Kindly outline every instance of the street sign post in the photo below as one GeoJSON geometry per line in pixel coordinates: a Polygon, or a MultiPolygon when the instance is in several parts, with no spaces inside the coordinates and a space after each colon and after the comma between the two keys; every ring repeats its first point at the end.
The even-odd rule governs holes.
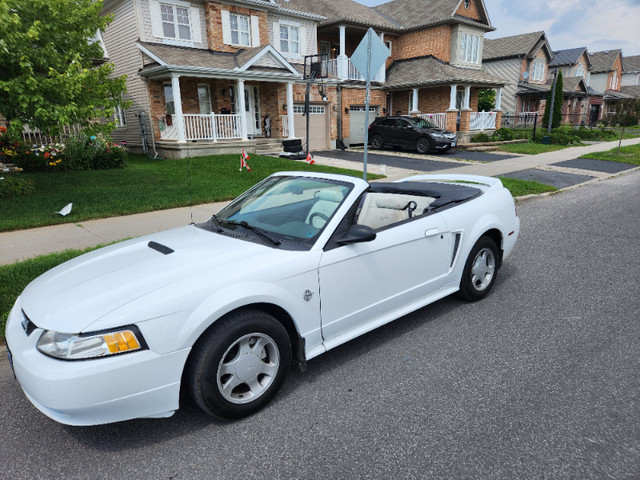
{"type": "Polygon", "coordinates": [[[366,181],[367,177],[368,134],[369,118],[370,90],[370,84],[375,75],[380,69],[390,55],[390,51],[384,44],[382,40],[378,37],[373,29],[369,28],[365,36],[356,49],[351,58],[353,64],[364,77],[366,82],[365,115],[364,144],[363,173],[364,180],[366,181]]]}

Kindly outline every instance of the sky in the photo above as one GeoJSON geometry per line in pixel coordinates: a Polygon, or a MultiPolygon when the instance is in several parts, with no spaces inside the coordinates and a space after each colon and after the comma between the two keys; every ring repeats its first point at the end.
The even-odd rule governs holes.
{"type": "MultiPolygon", "coordinates": [[[[559,50],[581,47],[587,47],[590,53],[621,48],[624,56],[640,55],[640,0],[484,0],[492,24],[497,31],[486,33],[486,38],[497,38],[538,31],[545,31],[552,49],[559,50]]],[[[371,7],[389,0],[355,0],[371,7]]]]}

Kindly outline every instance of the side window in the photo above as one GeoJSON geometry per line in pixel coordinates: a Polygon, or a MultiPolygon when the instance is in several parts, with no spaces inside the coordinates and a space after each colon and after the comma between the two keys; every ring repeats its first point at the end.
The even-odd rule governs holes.
{"type": "Polygon", "coordinates": [[[191,40],[191,31],[189,15],[189,10],[190,9],[173,5],[160,3],[162,23],[162,29],[164,37],[185,40],[191,40]]]}
{"type": "Polygon", "coordinates": [[[245,46],[250,46],[250,24],[249,17],[242,15],[230,14],[230,23],[231,41],[233,44],[245,46]]]}
{"type": "Polygon", "coordinates": [[[284,24],[280,24],[280,51],[285,53],[300,54],[300,31],[298,27],[284,24]]]}

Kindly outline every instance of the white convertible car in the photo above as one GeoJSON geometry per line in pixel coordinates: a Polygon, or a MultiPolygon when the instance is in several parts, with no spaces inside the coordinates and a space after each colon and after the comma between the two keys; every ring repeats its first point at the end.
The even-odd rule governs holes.
{"type": "Polygon", "coordinates": [[[257,411],[274,397],[284,381],[293,357],[303,370],[307,361],[345,342],[457,291],[468,300],[479,300],[491,290],[502,262],[512,251],[520,229],[513,198],[498,179],[473,176],[415,176],[399,182],[379,183],[341,175],[286,172],[272,175],[230,203],[209,221],[119,243],[84,255],[56,267],[33,281],[17,300],[7,321],[6,340],[15,374],[29,400],[46,415],[64,424],[92,425],[143,417],[167,417],[179,408],[180,389],[185,389],[206,413],[223,418],[239,418],[257,411]]]}

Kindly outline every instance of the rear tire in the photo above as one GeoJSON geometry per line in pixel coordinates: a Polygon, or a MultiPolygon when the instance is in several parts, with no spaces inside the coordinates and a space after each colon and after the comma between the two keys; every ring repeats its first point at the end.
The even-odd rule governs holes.
{"type": "Polygon", "coordinates": [[[291,345],[287,331],[273,316],[258,310],[243,310],[232,314],[216,323],[194,346],[186,371],[187,377],[187,385],[193,399],[201,409],[210,415],[226,419],[238,419],[254,413],[268,404],[280,389],[285,379],[291,360],[291,345]]]}
{"type": "Polygon", "coordinates": [[[491,238],[484,236],[479,239],[472,249],[466,262],[460,284],[460,295],[464,298],[470,301],[476,301],[482,299],[491,291],[496,279],[498,268],[498,250],[495,243],[491,238]]]}
{"type": "Polygon", "coordinates": [[[375,135],[372,139],[371,144],[373,149],[382,149],[384,145],[383,137],[380,135],[375,135]]]}

